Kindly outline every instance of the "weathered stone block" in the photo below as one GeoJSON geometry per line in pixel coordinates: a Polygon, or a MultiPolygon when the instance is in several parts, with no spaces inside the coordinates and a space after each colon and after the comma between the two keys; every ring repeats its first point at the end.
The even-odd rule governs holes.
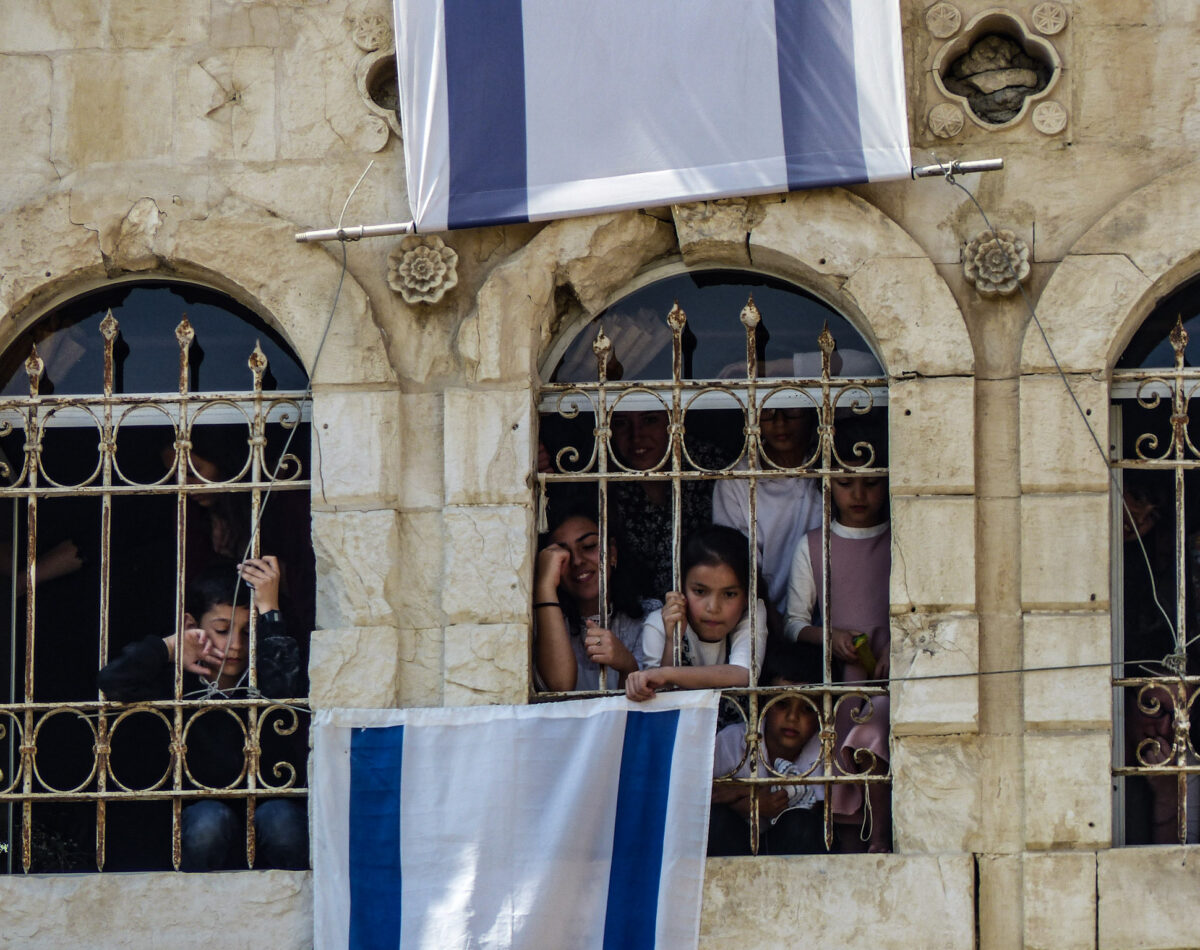
{"type": "Polygon", "coordinates": [[[313,632],[310,665],[310,701],[313,708],[390,708],[440,705],[442,701],[443,665],[441,629],[397,629],[389,627],[359,627],[341,630],[317,630],[313,632]]]}
{"type": "Polygon", "coordinates": [[[1023,903],[1025,922],[1023,947],[1027,950],[1092,950],[1096,945],[1096,854],[1086,853],[1029,854],[1023,855],[1023,903]]]}
{"type": "Polygon", "coordinates": [[[913,947],[936,947],[940,950],[971,950],[975,947],[974,869],[971,855],[815,855],[790,857],[714,858],[706,861],[699,946],[703,950],[753,950],[791,946],[836,947],[846,950],[903,950],[913,947]]]}
{"type": "Polygon", "coordinates": [[[1124,848],[1100,851],[1097,855],[1097,947],[1101,950],[1172,950],[1195,947],[1200,929],[1200,903],[1190,898],[1200,890],[1200,847],[1174,847],[1124,848]]]}
{"type": "Polygon", "coordinates": [[[1095,377],[1076,374],[1067,378],[1086,415],[1081,416],[1058,374],[1020,377],[1020,466],[1022,491],[1030,492],[1106,491],[1109,486],[1107,458],[1098,447],[1089,430],[1089,425],[1101,447],[1108,446],[1108,385],[1095,377]]]}
{"type": "Polygon", "coordinates": [[[665,254],[675,242],[673,228],[652,216],[635,212],[556,221],[547,227],[509,260],[493,269],[478,293],[476,309],[462,323],[456,339],[471,382],[513,381],[525,384],[536,371],[534,363],[537,353],[546,347],[556,326],[555,290],[559,285],[567,285],[588,313],[600,310],[650,261],[665,254]]]}
{"type": "Polygon", "coordinates": [[[532,470],[534,429],[533,407],[528,387],[517,390],[450,390],[445,394],[444,456],[447,503],[454,505],[524,503],[530,500],[528,480],[532,470]]]}
{"type": "Polygon", "coordinates": [[[153,0],[123,0],[110,6],[107,29],[112,45],[132,49],[180,46],[202,43],[206,40],[210,5],[206,0],[185,0],[167,5],[157,3],[153,0]]]}
{"type": "Polygon", "coordinates": [[[1027,728],[1066,729],[1105,729],[1112,720],[1112,695],[1109,666],[1086,668],[1094,664],[1106,664],[1111,656],[1111,621],[1107,612],[1093,611],[1070,614],[1027,614],[1024,618],[1024,666],[1027,671],[1023,687],[1024,718],[1027,728]],[[1041,668],[1050,668],[1045,672],[1033,672],[1041,668]]]}
{"type": "Polygon", "coordinates": [[[977,678],[971,674],[978,672],[979,629],[977,618],[971,615],[909,613],[892,617],[891,721],[893,733],[926,735],[976,732],[978,725],[979,703],[977,678]]]}
{"type": "Polygon", "coordinates": [[[214,48],[243,47],[274,47],[282,42],[280,8],[275,5],[245,4],[235,0],[218,0],[212,4],[211,17],[211,42],[214,48]]]}
{"type": "Polygon", "coordinates": [[[292,32],[287,44],[276,49],[278,61],[275,86],[279,127],[279,154],[294,159],[319,159],[330,153],[337,153],[344,149],[372,153],[378,150],[381,143],[370,134],[384,121],[367,111],[358,95],[353,78],[358,50],[344,36],[336,39],[319,30],[309,29],[292,32]]]}
{"type": "Polygon", "coordinates": [[[184,161],[235,159],[248,162],[271,161],[276,157],[275,102],[275,57],[271,48],[231,49],[180,63],[176,77],[179,98],[177,155],[184,161]]]}
{"type": "Polygon", "coordinates": [[[889,375],[896,376],[912,373],[927,376],[971,374],[974,368],[974,355],[961,312],[941,277],[924,256],[897,259],[869,258],[846,283],[843,288],[869,320],[889,375]],[[937,346],[928,345],[933,338],[939,342],[937,346]]]}
{"type": "Polygon", "coordinates": [[[389,708],[399,706],[401,653],[398,631],[390,627],[359,627],[341,630],[317,629],[312,633],[309,671],[310,683],[310,702],[314,708],[389,708]]]}
{"type": "Polygon", "coordinates": [[[219,273],[274,318],[314,379],[314,384],[388,385],[396,380],[372,314],[372,303],[360,285],[349,275],[342,277],[340,264],[327,248],[295,244],[296,227],[257,210],[237,205],[226,215],[214,214],[201,220],[188,219],[158,252],[175,266],[200,265],[210,272],[219,273]],[[339,288],[336,311],[330,316],[334,288],[339,288]],[[271,260],[269,268],[254,265],[254,261],[271,260]]]}
{"type": "Polygon", "coordinates": [[[459,624],[446,628],[444,646],[445,666],[444,697],[446,706],[459,706],[489,704],[521,704],[527,701],[530,688],[530,660],[529,627],[519,624],[495,624],[485,625],[459,624]]]}
{"type": "Polygon", "coordinates": [[[448,623],[524,623],[529,614],[532,538],[532,512],[529,508],[514,506],[467,506],[447,508],[445,512],[444,583],[442,589],[442,606],[448,623]]]}
{"type": "Polygon", "coordinates": [[[1021,600],[1025,610],[1055,610],[1077,608],[1106,609],[1109,596],[1109,497],[1107,493],[1024,495],[1021,500],[1021,600]]]}
{"type": "Polygon", "coordinates": [[[892,497],[891,506],[892,533],[891,602],[898,607],[913,606],[918,607],[935,606],[946,609],[972,609],[975,597],[975,503],[973,498],[946,496],[892,497]]]}
{"type": "Polygon", "coordinates": [[[759,199],[762,219],[750,233],[750,253],[757,267],[772,266],[801,260],[819,273],[845,277],[855,274],[866,261],[876,258],[921,258],[925,254],[906,233],[878,209],[850,192],[837,188],[792,192],[777,199],[772,196],[759,199]]]}
{"type": "Polygon", "coordinates": [[[352,504],[381,507],[396,503],[400,485],[406,478],[401,441],[400,398],[398,393],[386,390],[358,391],[323,388],[315,394],[313,405],[313,495],[324,505],[352,504]]]}
{"type": "Polygon", "coordinates": [[[894,843],[897,853],[967,852],[981,849],[980,824],[982,807],[981,772],[983,765],[978,739],[969,736],[925,737],[894,735],[892,741],[894,843]]]}
{"type": "Polygon", "coordinates": [[[4,174],[6,178],[18,169],[39,169],[52,170],[49,165],[52,116],[49,106],[53,80],[51,60],[43,56],[0,56],[0,88],[11,90],[22,90],[20,95],[6,95],[0,103],[0,127],[5,128],[9,157],[5,163],[4,174]]]}
{"type": "Polygon", "coordinates": [[[171,50],[140,50],[115,53],[90,51],[69,54],[57,60],[56,69],[63,73],[54,88],[53,106],[56,117],[52,139],[54,160],[64,164],[63,173],[92,164],[168,157],[174,139],[172,85],[162,79],[172,73],[174,64],[171,50]]]}
{"type": "Polygon", "coordinates": [[[101,19],[108,10],[98,5],[71,3],[67,8],[55,3],[7,3],[0,6],[0,44],[5,52],[40,52],[88,48],[96,45],[96,40],[102,29],[101,19]]]}
{"type": "Polygon", "coordinates": [[[1006,948],[1019,948],[1023,922],[1021,902],[1023,896],[1021,855],[1008,853],[982,853],[977,856],[978,945],[1006,948]]]}
{"type": "Polygon", "coordinates": [[[322,388],[313,397],[313,497],[322,505],[357,505],[368,507],[395,505],[404,477],[404,460],[402,455],[400,393],[386,390],[359,391],[322,388]]]}
{"type": "Polygon", "coordinates": [[[440,511],[400,512],[397,517],[398,534],[396,547],[391,556],[399,569],[388,574],[387,597],[401,623],[406,627],[421,629],[440,627],[444,621],[440,606],[440,594],[444,580],[442,551],[447,541],[440,511]]]}
{"type": "Polygon", "coordinates": [[[397,558],[389,556],[400,548],[399,519],[393,510],[375,511],[313,511],[312,520],[317,582],[317,627],[336,629],[378,626],[396,626],[398,620],[387,597],[389,588],[394,589],[403,582],[403,566],[397,558]]]}
{"type": "Polygon", "coordinates": [[[1026,735],[1023,740],[1024,747],[1025,841],[1029,850],[1062,850],[1107,847],[1111,839],[1111,769],[1112,749],[1109,731],[1095,731],[1050,735],[1026,735]]]}
{"type": "MultiPolygon", "coordinates": [[[[1038,302],[1039,317],[1060,365],[1066,373],[1088,373],[1104,371],[1107,366],[1116,331],[1150,288],[1150,281],[1124,256],[1119,254],[1103,255],[1071,255],[1060,263],[1038,302]]],[[[1054,365],[1041,334],[1031,323],[1024,337],[1021,364],[1023,373],[1055,373],[1054,365]]]]}
{"type": "Polygon", "coordinates": [[[468,378],[476,382],[496,382],[506,380],[529,380],[533,372],[533,337],[528,328],[542,321],[552,306],[554,288],[552,256],[536,242],[514,258],[494,270],[480,291],[476,310],[460,326],[456,342],[460,353],[467,364],[468,378]]]}
{"type": "Polygon", "coordinates": [[[72,223],[70,196],[56,195],[42,204],[0,215],[0,247],[5,258],[13,263],[0,274],[0,305],[7,314],[26,304],[47,282],[47,272],[53,278],[69,274],[78,279],[103,279],[105,273],[103,257],[95,231],[72,223]]]}
{"type": "MultiPolygon", "coordinates": [[[[1180,193],[1193,189],[1195,167],[1191,163],[1155,178],[1134,191],[1108,211],[1072,248],[1073,253],[1080,255],[1105,255],[1120,254],[1127,257],[1149,280],[1159,280],[1191,256],[1197,242],[1196,223],[1192,216],[1177,214],[1180,193]]],[[[1131,334],[1136,327],[1127,322],[1124,331],[1131,334]]],[[[1141,184],[1143,179],[1134,179],[1135,184],[1141,184]]]]}
{"type": "Polygon", "coordinates": [[[940,493],[971,494],[975,489],[975,390],[973,378],[965,377],[946,377],[893,380],[889,386],[888,409],[890,452],[889,486],[892,495],[940,493]]]}
{"type": "Polygon", "coordinates": [[[4,906],[6,942],[33,950],[93,950],[100,945],[127,950],[152,950],[163,945],[164,935],[171,935],[170,943],[176,948],[210,946],[212,932],[201,922],[211,917],[215,900],[225,921],[236,921],[236,926],[225,927],[221,943],[228,950],[253,950],[264,946],[279,950],[304,950],[312,947],[312,874],[307,871],[254,871],[205,875],[202,888],[196,886],[197,877],[180,873],[11,875],[0,878],[0,904],[4,906]],[[138,926],[130,925],[130,907],[138,908],[138,926]]]}
{"type": "Polygon", "coordinates": [[[763,203],[781,203],[782,197],[771,196],[766,198],[735,197],[673,205],[672,214],[681,257],[690,266],[701,266],[706,263],[718,262],[727,266],[753,266],[747,241],[749,235],[764,217],[763,203]]]}
{"type": "MultiPolygon", "coordinates": [[[[407,509],[440,508],[444,502],[444,462],[443,455],[444,419],[443,402],[440,394],[422,393],[400,393],[399,398],[399,432],[398,465],[400,473],[398,491],[400,507],[407,509]]],[[[466,454],[467,443],[455,447],[455,453],[466,454]]]]}

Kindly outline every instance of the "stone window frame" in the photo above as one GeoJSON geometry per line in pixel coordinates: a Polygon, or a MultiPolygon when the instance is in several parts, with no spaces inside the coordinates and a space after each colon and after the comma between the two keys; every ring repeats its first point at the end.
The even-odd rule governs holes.
{"type": "MultiPolygon", "coordinates": [[[[878,376],[839,375],[830,366],[837,343],[827,328],[811,344],[821,363],[820,372],[804,377],[759,376],[755,337],[761,318],[752,293],[739,314],[728,313],[728,323],[744,327],[746,375],[742,378],[682,378],[682,339],[688,318],[678,303],[663,319],[671,335],[673,377],[665,381],[637,378],[609,381],[605,372],[610,358],[617,355],[602,326],[592,346],[597,366],[597,383],[564,382],[543,384],[537,397],[541,414],[573,418],[579,412],[603,419],[594,428],[594,443],[560,449],[554,473],[537,475],[535,502],[543,520],[551,486],[596,485],[599,500],[601,577],[608,557],[608,490],[628,470],[612,450],[612,421],[621,409],[665,408],[670,414],[670,446],[656,469],[673,489],[673,549],[677,560],[682,542],[679,505],[681,485],[696,477],[680,465],[704,472],[710,479],[748,482],[753,500],[757,482],[786,476],[819,480],[822,504],[822,576],[829,579],[829,527],[832,516],[831,481],[844,473],[887,478],[887,445],[857,443],[862,458],[838,455],[837,429],[854,415],[888,409],[886,369],[878,376]],[[725,404],[742,411],[745,443],[737,458],[711,470],[688,462],[686,416],[725,404]],[[759,435],[759,412],[796,405],[815,412],[815,451],[800,468],[775,467],[759,435]],[[744,460],[749,467],[744,471],[735,467],[744,460]]],[[[752,659],[749,688],[722,690],[722,722],[739,722],[746,728],[746,760],[766,769],[766,777],[736,778],[732,773],[718,777],[715,784],[751,789],[750,848],[758,853],[759,794],[773,787],[819,787],[826,849],[833,848],[832,789],[838,784],[891,784],[891,769],[878,772],[875,757],[868,752],[858,772],[849,772],[838,763],[833,720],[842,704],[861,704],[862,722],[871,719],[873,699],[888,696],[887,685],[843,685],[832,678],[831,625],[825,616],[821,659],[823,682],[804,688],[759,685],[760,668],[752,659]],[[778,773],[766,758],[761,739],[764,718],[774,704],[798,696],[818,719],[817,732],[821,739],[820,769],[799,776],[778,773]]],[[[761,574],[752,499],[747,527],[752,587],[761,574]]],[[[559,355],[594,323],[591,319],[560,333],[549,352],[559,355]]],[[[622,690],[534,692],[539,701],[620,694],[622,690]]],[[[641,276],[635,287],[681,272],[670,266],[641,276]]],[[[767,635],[750,612],[752,644],[767,635]]],[[[870,345],[861,332],[856,340],[840,340],[841,346],[870,345]]],[[[680,654],[679,636],[671,637],[677,664],[680,654]]],[[[602,597],[602,625],[609,614],[602,597]]],[[[870,814],[864,819],[863,834],[869,829],[870,814]]]]}
{"type": "Polygon", "coordinates": [[[946,769],[969,770],[976,759],[979,727],[979,631],[975,586],[975,533],[960,527],[976,519],[974,354],[961,309],[928,252],[871,201],[843,188],[572,218],[546,224],[487,274],[453,338],[463,373],[444,399],[445,462],[443,587],[440,596],[445,618],[442,703],[528,702],[532,583],[535,530],[536,399],[554,342],[570,320],[584,322],[659,267],[751,268],[810,289],[852,320],[888,369],[890,443],[905,449],[890,461],[893,539],[907,555],[891,589],[893,669],[907,674],[892,684],[894,844],[898,852],[969,851],[981,818],[972,779],[948,786],[946,769]],[[492,465],[451,465],[452,454],[465,438],[491,447],[492,465]],[[937,820],[928,820],[929,788],[940,789],[937,820]],[[482,566],[504,564],[502,577],[482,566]]]}
{"type": "Polygon", "coordinates": [[[1063,373],[1101,444],[1111,445],[1110,414],[1114,368],[1137,330],[1164,297],[1200,272],[1194,221],[1177,197],[1200,186],[1200,168],[1194,163],[1155,178],[1111,207],[1082,234],[1045,252],[1058,262],[1035,302],[1042,332],[1030,324],[1023,339],[1020,366],[1020,585],[1024,665],[1055,671],[1026,674],[1023,701],[1025,754],[1045,767],[1027,771],[1027,793],[1048,804],[1043,810],[1026,813],[1026,846],[1045,849],[1061,843],[1064,826],[1073,828],[1072,847],[1105,850],[1121,843],[1114,833],[1117,799],[1113,790],[1114,735],[1112,568],[1117,558],[1117,521],[1110,471],[1072,400],[1064,396],[1063,373]],[[1078,558],[1079,549],[1108,553],[1106,557],[1078,558]]]}
{"type": "MultiPolygon", "coordinates": [[[[19,836],[7,835],[10,870],[32,870],[34,810],[70,802],[95,804],[95,870],[104,871],[108,806],[160,800],[171,803],[171,866],[180,870],[180,815],[185,803],[211,797],[245,804],[247,811],[246,859],[253,868],[255,848],[252,817],[258,797],[307,799],[304,770],[263,755],[261,737],[271,731],[282,736],[295,734],[307,712],[307,697],[265,697],[258,693],[254,658],[258,624],[252,609],[246,695],[192,697],[182,693],[180,660],[176,658],[173,699],[129,702],[107,701],[99,690],[93,699],[41,700],[31,655],[36,655],[38,507],[51,500],[92,497],[101,503],[99,550],[100,605],[97,670],[116,655],[109,650],[110,580],[117,553],[110,544],[113,499],[159,493],[175,498],[181,536],[186,524],[186,498],[196,494],[249,493],[252,517],[263,509],[269,493],[311,489],[307,466],[291,451],[279,455],[275,467],[267,463],[268,427],[290,431],[312,422],[306,391],[262,390],[267,361],[259,345],[246,355],[246,389],[190,392],[189,354],[196,334],[185,315],[176,327],[164,321],[161,334],[178,346],[178,394],[114,393],[114,350],[120,327],[111,310],[99,324],[95,346],[103,351],[103,372],[95,393],[41,394],[45,365],[35,347],[24,362],[29,395],[0,397],[0,424],[5,432],[25,431],[23,458],[3,473],[13,483],[0,488],[0,499],[26,503],[25,621],[12,631],[25,642],[24,693],[0,708],[0,724],[13,746],[13,761],[3,763],[5,779],[0,781],[0,803],[19,814],[12,826],[19,836]],[[190,724],[207,715],[243,715],[244,771],[232,785],[209,788],[191,775],[185,751],[190,724]],[[167,769],[157,781],[143,787],[125,785],[109,760],[122,727],[140,718],[167,729],[167,769]],[[72,787],[58,787],[43,774],[55,751],[38,745],[45,725],[58,717],[74,717],[90,729],[93,759],[84,779],[72,787]],[[247,450],[243,469],[211,482],[186,457],[196,426],[229,421],[245,425],[247,450]],[[172,429],[175,454],[168,471],[157,481],[131,476],[120,469],[120,431],[145,425],[172,429]],[[79,483],[59,482],[41,464],[43,446],[56,427],[98,432],[97,463],[91,475],[79,483]]],[[[184,571],[178,571],[174,591],[176,630],[182,626],[184,571]]],[[[100,290],[145,282],[135,278],[100,284],[100,290]]],[[[52,308],[24,322],[26,330],[51,314],[52,308]]],[[[192,281],[155,282],[177,288],[203,285],[192,281]]],[[[258,536],[253,536],[251,555],[262,554],[258,536]]],[[[14,544],[13,603],[18,586],[14,544]]],[[[55,303],[70,303],[77,295],[67,295],[55,303]]],[[[253,604],[253,593],[241,591],[253,604]]]]}

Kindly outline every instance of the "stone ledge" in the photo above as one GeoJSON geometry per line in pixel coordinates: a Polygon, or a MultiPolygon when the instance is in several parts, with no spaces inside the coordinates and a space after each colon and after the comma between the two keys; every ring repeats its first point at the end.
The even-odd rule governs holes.
{"type": "Polygon", "coordinates": [[[1105,850],[1097,853],[1097,950],[1172,950],[1195,947],[1200,929],[1200,903],[1193,898],[1200,889],[1200,846],[1157,846],[1105,850]]]}
{"type": "Polygon", "coordinates": [[[240,871],[194,875],[171,872],[37,875],[0,878],[0,904],[4,909],[4,944],[31,950],[155,950],[168,945],[174,950],[199,950],[218,945],[224,950],[305,950],[312,947],[312,874],[306,871],[240,871]]]}
{"type": "Polygon", "coordinates": [[[935,947],[945,950],[972,950],[975,946],[974,870],[972,855],[865,855],[712,858],[706,862],[699,946],[702,950],[748,950],[795,946],[836,947],[840,950],[907,950],[912,947],[935,947]]]}

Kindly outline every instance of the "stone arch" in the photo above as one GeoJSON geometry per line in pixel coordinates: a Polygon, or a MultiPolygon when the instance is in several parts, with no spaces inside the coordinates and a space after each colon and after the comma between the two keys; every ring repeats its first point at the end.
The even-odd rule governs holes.
{"type": "MultiPolygon", "coordinates": [[[[262,315],[282,332],[310,373],[341,272],[340,262],[323,248],[294,243],[296,225],[248,204],[226,206],[206,215],[164,214],[155,198],[143,197],[95,226],[74,222],[69,196],[55,196],[11,213],[0,227],[0,254],[12,264],[0,280],[0,344],[3,348],[52,305],[122,277],[158,277],[195,281],[226,293],[262,315]]],[[[314,384],[385,384],[395,381],[380,334],[373,321],[369,297],[349,273],[342,284],[334,321],[313,378],[314,384]]]]}
{"type": "Polygon", "coordinates": [[[479,292],[477,307],[460,328],[459,347],[475,380],[527,380],[536,375],[537,362],[560,328],[556,304],[564,292],[574,295],[584,315],[592,316],[627,289],[629,282],[650,265],[678,254],[684,265],[759,269],[813,290],[855,322],[883,360],[889,375],[961,375],[973,372],[973,353],[958,304],[924,251],[897,224],[868,202],[840,188],[760,198],[730,199],[674,207],[672,220],[638,211],[556,221],[490,276],[479,292]]]}
{"type": "MultiPolygon", "coordinates": [[[[1050,279],[1037,304],[1039,318],[1061,367],[1067,372],[1108,372],[1158,300],[1200,269],[1200,222],[1182,197],[1200,190],[1200,161],[1153,180],[1112,208],[1073,245],[1050,279]]],[[[1024,338],[1021,371],[1026,374],[1053,372],[1053,363],[1036,327],[1030,326],[1024,338]]]]}

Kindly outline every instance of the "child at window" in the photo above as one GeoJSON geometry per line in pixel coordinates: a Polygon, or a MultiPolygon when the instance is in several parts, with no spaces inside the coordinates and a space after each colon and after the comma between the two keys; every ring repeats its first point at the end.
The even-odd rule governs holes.
{"type": "Polygon", "coordinates": [[[639,599],[633,572],[611,535],[606,563],[610,614],[608,628],[600,627],[600,536],[594,508],[585,503],[573,506],[558,519],[536,561],[534,588],[535,670],[538,687],[553,691],[600,689],[600,666],[606,667],[605,689],[621,689],[628,675],[644,666],[642,646],[642,617],[661,608],[661,601],[639,599]]]}
{"type": "MultiPolygon", "coordinates": [[[[747,538],[731,527],[711,525],[691,534],[684,545],[681,568],[684,590],[667,592],[663,610],[650,613],[642,633],[647,668],[632,674],[626,680],[627,698],[641,702],[652,698],[659,689],[672,685],[682,688],[715,689],[748,685],[752,653],[751,620],[748,605],[749,559],[747,538]],[[681,666],[675,666],[672,637],[677,624],[683,627],[681,666]]],[[[759,667],[765,654],[767,633],[765,604],[756,598],[757,632],[754,656],[759,667]]]]}
{"type": "MultiPolygon", "coordinates": [[[[888,485],[885,477],[845,475],[832,478],[831,491],[836,517],[830,524],[831,605],[821,603],[822,574],[821,531],[812,531],[796,549],[790,577],[786,634],[790,640],[821,645],[823,628],[813,622],[814,608],[820,608],[829,619],[835,679],[843,683],[887,679],[890,666],[889,590],[891,534],[887,511],[888,485]]],[[[854,702],[842,701],[836,722],[839,762],[845,773],[886,772],[889,755],[890,710],[887,697],[875,696],[856,711],[854,702]]],[[[865,826],[870,825],[869,851],[890,851],[891,831],[890,789],[884,784],[870,784],[869,816],[861,816],[865,826]]],[[[857,821],[864,805],[862,787],[841,783],[832,790],[831,802],[835,818],[844,822],[857,821]]],[[[855,848],[859,843],[847,841],[844,847],[855,848]]]]}
{"type": "MultiPolygon", "coordinates": [[[[756,497],[756,536],[761,572],[767,585],[773,622],[785,616],[788,581],[793,554],[808,532],[820,525],[822,506],[818,480],[799,477],[770,477],[757,480],[756,497]]],[[[801,407],[763,408],[759,414],[764,454],[770,463],[781,468],[799,468],[809,459],[816,418],[814,409],[801,407]]],[[[749,481],[745,479],[728,479],[717,482],[713,495],[713,522],[746,531],[749,521],[749,481]]],[[[745,470],[748,466],[742,461],[737,470],[745,470]]]]}
{"type": "MultiPolygon", "coordinates": [[[[236,563],[218,557],[189,579],[185,593],[184,631],[164,638],[149,636],[130,645],[98,673],[97,681],[109,700],[132,702],[173,697],[176,654],[182,650],[183,696],[201,691],[208,682],[227,693],[241,686],[248,663],[249,607],[239,603],[234,610],[236,571],[253,590],[259,614],[257,672],[259,690],[265,697],[292,698],[300,678],[297,643],[288,635],[278,606],[279,568],[276,557],[266,556],[236,563]]],[[[184,806],[181,819],[182,871],[217,870],[234,867],[245,842],[243,823],[233,803],[206,799],[184,806]]],[[[246,764],[243,729],[225,714],[194,716],[187,734],[186,767],[193,777],[207,787],[227,787],[238,781],[246,764]]],[[[301,869],[307,866],[307,819],[304,805],[293,799],[260,800],[255,811],[257,866],[301,869]]],[[[268,771],[268,756],[264,752],[262,770],[268,771]]]]}
{"type": "MultiPolygon", "coordinates": [[[[780,775],[819,776],[824,773],[820,760],[819,714],[813,701],[797,694],[764,700],[771,703],[763,715],[756,776],[780,775]]],[[[759,789],[759,854],[796,854],[824,852],[822,811],[819,806],[824,799],[824,786],[792,784],[759,789]]],[[[749,786],[714,785],[710,820],[708,854],[715,856],[751,854],[750,828],[751,794],[749,786]]],[[[820,682],[819,656],[809,644],[777,646],[767,658],[761,681],[773,687],[812,685],[820,682]]],[[[751,776],[744,724],[729,724],[717,734],[714,761],[714,778],[751,776]]]]}

